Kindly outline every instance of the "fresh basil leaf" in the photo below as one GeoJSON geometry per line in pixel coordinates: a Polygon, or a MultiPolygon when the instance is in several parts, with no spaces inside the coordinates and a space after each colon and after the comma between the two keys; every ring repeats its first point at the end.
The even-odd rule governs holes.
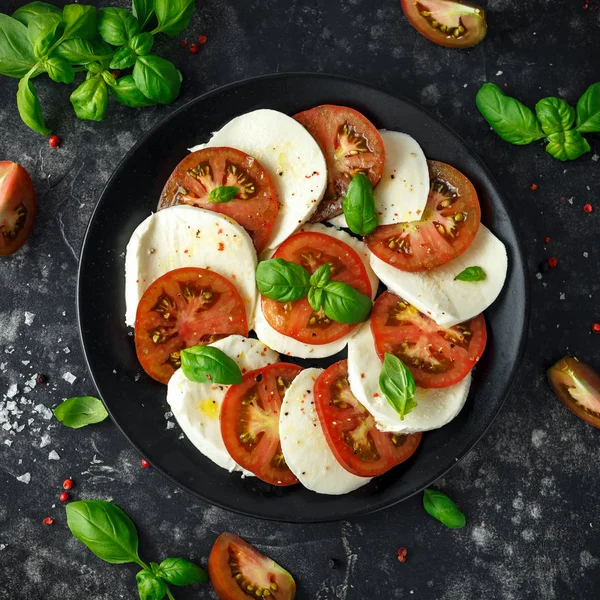
{"type": "Polygon", "coordinates": [[[590,146],[586,139],[582,137],[578,130],[571,130],[570,131],[555,133],[549,135],[546,150],[549,154],[562,161],[573,160],[590,151],[590,146]]]}
{"type": "Polygon", "coordinates": [[[156,576],[157,574],[159,569],[159,565],[158,564],[154,562],[150,562],[149,564],[152,571],[156,576]]]}
{"type": "Polygon", "coordinates": [[[117,51],[113,57],[109,65],[110,69],[125,69],[133,66],[135,62],[137,57],[133,50],[126,46],[124,46],[117,51]]]}
{"type": "Polygon", "coordinates": [[[35,131],[43,135],[47,135],[52,132],[46,125],[42,112],[41,105],[35,87],[27,76],[19,81],[17,95],[17,107],[22,120],[26,125],[35,131]]]}
{"type": "Polygon", "coordinates": [[[170,584],[178,586],[184,586],[208,582],[208,576],[206,571],[198,565],[186,560],[178,558],[167,558],[160,563],[158,571],[156,574],[170,584]]]}
{"type": "Polygon", "coordinates": [[[375,207],[372,184],[367,176],[363,173],[359,173],[353,177],[348,187],[342,206],[344,215],[349,228],[354,233],[358,235],[365,236],[374,231],[378,224],[378,216],[375,207]]]}
{"type": "Polygon", "coordinates": [[[54,56],[47,59],[44,63],[44,67],[51,79],[56,82],[69,84],[73,82],[75,75],[75,73],[70,63],[62,58],[54,56]]]}
{"type": "Polygon", "coordinates": [[[23,23],[4,14],[0,13],[0,75],[3,75],[20,79],[26,75],[37,62],[36,58],[33,52],[33,45],[28,33],[28,29],[23,23]]]}
{"type": "Polygon", "coordinates": [[[77,117],[84,120],[88,120],[101,121],[106,111],[108,99],[107,85],[100,72],[84,82],[71,93],[70,99],[77,117]]]}
{"type": "Polygon", "coordinates": [[[362,322],[366,320],[371,312],[372,304],[371,298],[345,283],[334,281],[330,281],[323,287],[324,293],[322,301],[322,307],[324,312],[327,317],[337,322],[353,324],[362,322]]]}
{"type": "Polygon", "coordinates": [[[490,83],[484,83],[477,93],[476,98],[476,105],[482,115],[501,138],[510,143],[518,145],[528,144],[545,136],[540,124],[532,111],[524,105],[515,99],[505,95],[499,87],[490,83]]]}
{"type": "Polygon", "coordinates": [[[331,266],[329,263],[325,263],[318,268],[317,268],[310,278],[310,285],[316,288],[323,288],[330,279],[331,273],[331,266]]]}
{"type": "Polygon", "coordinates": [[[122,104],[129,107],[134,108],[146,107],[155,105],[155,102],[145,97],[139,89],[138,89],[132,76],[128,75],[117,79],[114,85],[109,88],[111,93],[116,100],[122,104]]]}
{"type": "Polygon", "coordinates": [[[179,72],[171,62],[154,55],[139,56],[133,69],[133,78],[139,90],[148,98],[160,104],[168,104],[174,101],[179,94],[181,86],[181,77],[179,72]]]}
{"type": "Polygon", "coordinates": [[[71,533],[101,559],[112,564],[134,563],[141,564],[138,554],[138,535],[135,525],[124,511],[110,502],[102,500],[83,500],[69,503],[66,507],[67,523],[71,533]]]}
{"type": "Polygon", "coordinates": [[[315,312],[319,312],[322,306],[324,294],[324,289],[315,287],[310,287],[307,298],[309,303],[311,307],[315,312]]]}
{"type": "Polygon", "coordinates": [[[133,15],[137,18],[141,25],[143,31],[150,23],[155,13],[154,8],[154,0],[133,0],[132,9],[133,15]]]}
{"type": "Polygon", "coordinates": [[[94,397],[86,396],[82,397],[75,397],[67,399],[57,406],[53,411],[56,418],[68,427],[77,429],[92,424],[100,423],[108,417],[108,413],[100,400],[94,397]]]}
{"type": "Polygon", "coordinates": [[[86,74],[86,79],[89,79],[95,75],[101,74],[105,69],[104,68],[100,63],[96,62],[92,62],[85,65],[85,66],[88,71],[87,76],[86,74]]]}
{"type": "Polygon", "coordinates": [[[195,6],[195,0],[155,0],[155,11],[158,22],[158,26],[154,31],[155,33],[160,32],[173,36],[178,34],[189,25],[195,6]]]}
{"type": "Polygon", "coordinates": [[[262,296],[281,302],[290,302],[298,300],[304,297],[308,294],[310,286],[309,282],[310,276],[308,272],[299,265],[280,258],[277,258],[259,262],[256,272],[256,282],[258,289],[262,296]]]}
{"type": "Polygon", "coordinates": [[[581,132],[600,132],[600,81],[593,84],[586,90],[577,103],[577,129],[581,132]]]}
{"type": "Polygon", "coordinates": [[[122,46],[127,44],[131,38],[140,33],[140,24],[130,11],[120,8],[105,8],[100,11],[98,22],[98,29],[102,38],[108,43],[114,46],[122,46]]]}
{"type": "Polygon", "coordinates": [[[411,372],[401,360],[393,354],[385,353],[384,357],[383,366],[379,378],[379,385],[384,395],[389,403],[399,415],[401,420],[417,406],[415,399],[416,387],[414,379],[411,372]]]}
{"type": "Polygon", "coordinates": [[[468,266],[453,279],[466,282],[476,282],[486,280],[487,276],[485,272],[481,267],[477,266],[468,266]]]}
{"type": "Polygon", "coordinates": [[[143,569],[136,574],[137,588],[140,600],[162,600],[166,594],[167,587],[164,581],[156,576],[150,569],[143,569]]]}
{"type": "Polygon", "coordinates": [[[560,98],[552,97],[548,97],[538,101],[535,108],[537,117],[541,124],[543,130],[546,134],[550,134],[568,130],[572,127],[575,120],[575,110],[566,102],[560,98]]]}
{"type": "Polygon", "coordinates": [[[208,197],[209,202],[214,203],[225,203],[230,201],[234,199],[239,192],[239,188],[235,186],[219,186],[219,187],[212,189],[209,194],[208,197]]]}
{"type": "Polygon", "coordinates": [[[442,492],[428,488],[424,490],[423,501],[423,505],[426,511],[432,516],[441,522],[449,528],[460,528],[464,527],[466,523],[466,519],[464,515],[450,498],[442,492]]]}
{"type": "Polygon", "coordinates": [[[34,54],[38,59],[46,57],[49,53],[52,47],[59,40],[59,27],[62,29],[63,24],[62,17],[49,13],[32,20],[28,26],[29,34],[33,40],[33,48],[34,54]],[[42,24],[41,28],[37,29],[41,22],[42,24]]]}
{"type": "Polygon", "coordinates": [[[12,14],[12,18],[17,20],[27,26],[31,20],[41,15],[49,14],[55,14],[60,16],[61,12],[59,8],[45,2],[40,2],[36,1],[25,5],[19,8],[12,14]]]}
{"type": "Polygon", "coordinates": [[[129,46],[133,52],[138,55],[145,55],[149,54],[153,46],[154,42],[154,37],[151,33],[145,32],[146,33],[141,33],[133,37],[130,41],[129,46]]]}
{"type": "Polygon", "coordinates": [[[63,38],[68,39],[77,38],[91,40],[97,36],[98,22],[98,16],[96,7],[88,5],[70,4],[64,7],[63,12],[63,19],[65,23],[65,29],[63,33],[63,38]]]}
{"type": "Polygon", "coordinates": [[[188,380],[201,383],[211,382],[224,385],[237,384],[242,383],[242,375],[239,367],[235,361],[218,348],[210,346],[195,346],[193,347],[181,350],[180,354],[181,358],[181,366],[183,373],[188,380]]]}
{"type": "Polygon", "coordinates": [[[105,61],[113,57],[114,51],[104,41],[98,40],[86,40],[76,38],[67,40],[60,43],[53,52],[52,55],[56,55],[68,61],[72,64],[83,65],[97,61],[105,61]]]}

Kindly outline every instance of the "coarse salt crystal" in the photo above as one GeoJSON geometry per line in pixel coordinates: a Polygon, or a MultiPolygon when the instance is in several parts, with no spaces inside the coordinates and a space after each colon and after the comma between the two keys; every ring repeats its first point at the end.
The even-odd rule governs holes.
{"type": "Polygon", "coordinates": [[[588,252],[583,252],[583,257],[588,258],[589,255],[588,252]]]}
{"type": "Polygon", "coordinates": [[[560,297],[559,295],[560,300],[564,300],[565,298],[565,293],[560,293],[560,297]]]}
{"type": "Polygon", "coordinates": [[[600,159],[600,156],[598,154],[594,154],[591,158],[592,160],[596,162],[597,161],[600,159]]]}
{"type": "Polygon", "coordinates": [[[12,384],[9,388],[7,392],[6,391],[6,396],[9,398],[13,398],[18,393],[18,389],[17,384],[12,384]]]}
{"type": "Polygon", "coordinates": [[[62,375],[62,379],[63,379],[68,382],[68,383],[73,384],[77,378],[76,376],[69,372],[67,372],[62,375]]]}
{"type": "Polygon", "coordinates": [[[48,460],[58,460],[61,458],[55,450],[51,450],[48,456],[48,460]]]}
{"type": "Polygon", "coordinates": [[[11,445],[12,447],[13,441],[14,440],[7,439],[5,441],[4,439],[4,444],[10,447],[11,445]]]}
{"type": "Polygon", "coordinates": [[[71,352],[69,348],[67,347],[66,346],[63,350],[64,353],[69,354],[71,352]]]}
{"type": "Polygon", "coordinates": [[[502,69],[501,71],[500,69],[498,72],[497,70],[496,76],[501,76],[503,73],[502,69]]]}
{"type": "Polygon", "coordinates": [[[39,413],[45,420],[50,420],[52,417],[52,410],[42,404],[39,404],[34,407],[34,411],[39,413]]]}
{"type": "Polygon", "coordinates": [[[40,448],[42,448],[50,444],[51,443],[51,439],[49,435],[50,434],[45,433],[43,434],[42,434],[40,442],[40,448]]]}
{"type": "Polygon", "coordinates": [[[165,420],[166,420],[170,419],[173,415],[173,412],[168,412],[164,413],[164,415],[165,420]]]}
{"type": "Polygon", "coordinates": [[[573,205],[571,204],[573,204],[574,197],[572,197],[567,200],[569,204],[573,205]]]}
{"type": "Polygon", "coordinates": [[[31,480],[31,474],[28,472],[20,476],[16,477],[17,480],[26,484],[29,484],[31,480]]]}
{"type": "Polygon", "coordinates": [[[25,311],[24,315],[25,321],[26,326],[31,326],[35,318],[35,314],[27,311],[25,311]]]}
{"type": "Polygon", "coordinates": [[[175,427],[175,423],[171,421],[168,421],[167,423],[166,430],[169,430],[175,427]]]}
{"type": "Polygon", "coordinates": [[[536,273],[535,277],[539,280],[543,279],[542,278],[542,274],[538,272],[539,273],[536,273]]]}
{"type": "Polygon", "coordinates": [[[28,366],[29,365],[31,361],[29,360],[22,360],[21,362],[24,366],[28,366]]]}

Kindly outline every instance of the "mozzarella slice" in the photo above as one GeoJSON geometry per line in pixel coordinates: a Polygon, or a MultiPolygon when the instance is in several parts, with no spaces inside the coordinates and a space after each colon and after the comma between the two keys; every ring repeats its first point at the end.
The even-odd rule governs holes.
{"type": "Polygon", "coordinates": [[[329,223],[338,228],[341,228],[348,229],[348,225],[344,214],[343,213],[329,219],[328,222],[329,223]]]}
{"type": "Polygon", "coordinates": [[[302,125],[284,113],[267,109],[261,109],[236,117],[213,135],[211,139],[202,147],[226,146],[238,149],[256,158],[271,175],[278,194],[279,210],[274,226],[269,248],[276,248],[313,214],[326,189],[327,181],[327,172],[325,159],[318,144],[302,125]]]}
{"type": "Polygon", "coordinates": [[[426,272],[407,272],[399,270],[371,254],[371,264],[375,272],[388,289],[412,304],[419,310],[429,316],[441,326],[449,327],[465,321],[481,313],[491,305],[501,292],[506,277],[508,265],[506,248],[502,242],[483,225],[481,225],[470,247],[460,256],[442,266],[426,272]],[[488,276],[484,281],[470,282],[455,280],[456,276],[469,266],[480,266],[488,276]]]}
{"type": "Polygon", "coordinates": [[[320,424],[314,404],[314,383],[324,369],[309,368],[304,370],[295,378],[285,394],[281,409],[279,427],[282,451],[287,465],[305,487],[317,493],[333,495],[341,495],[352,491],[370,482],[369,478],[359,477],[346,471],[338,462],[329,447],[320,424]]]}
{"type": "MultiPolygon", "coordinates": [[[[240,466],[231,457],[223,441],[220,424],[220,413],[223,400],[230,386],[210,383],[199,383],[188,380],[179,368],[169,380],[167,391],[167,400],[176,419],[184,433],[199,451],[218,465],[229,471],[241,471],[248,476],[254,475],[240,466]]],[[[243,373],[278,362],[280,357],[258,340],[246,338],[238,335],[232,335],[211,344],[224,352],[236,362],[243,373]]]]}
{"type": "Polygon", "coordinates": [[[146,289],[159,277],[172,270],[183,267],[196,267],[210,269],[230,280],[236,287],[245,303],[249,327],[251,327],[257,295],[255,284],[255,274],[257,259],[253,244],[246,231],[234,221],[223,215],[195,207],[178,205],[160,211],[150,216],[136,228],[127,246],[125,265],[125,288],[126,308],[125,323],[134,327],[138,303],[146,289]]]}
{"type": "Polygon", "coordinates": [[[382,364],[376,350],[370,324],[366,322],[348,343],[348,371],[350,387],[356,397],[374,417],[380,431],[399,433],[413,433],[440,428],[456,417],[466,402],[471,382],[470,372],[461,382],[449,387],[436,389],[417,388],[415,396],[417,406],[401,420],[399,415],[388,402],[379,386],[379,380],[382,364]]]}

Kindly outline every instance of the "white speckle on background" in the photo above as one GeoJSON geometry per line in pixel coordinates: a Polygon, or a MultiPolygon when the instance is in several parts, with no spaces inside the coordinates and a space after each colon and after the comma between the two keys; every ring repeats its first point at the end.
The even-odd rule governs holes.
{"type": "Polygon", "coordinates": [[[565,300],[565,293],[560,293],[559,298],[561,300],[565,300]]]}
{"type": "Polygon", "coordinates": [[[591,157],[592,161],[596,161],[595,162],[599,160],[600,156],[597,154],[595,154],[591,157]]]}
{"type": "Polygon", "coordinates": [[[536,448],[540,448],[544,442],[547,435],[546,431],[541,430],[537,429],[533,431],[531,437],[532,441],[532,445],[536,448]]]}
{"type": "Polygon", "coordinates": [[[31,480],[31,474],[28,472],[20,476],[16,477],[17,480],[26,484],[29,484],[31,480]]]}
{"type": "Polygon", "coordinates": [[[32,325],[35,318],[35,313],[31,313],[27,311],[25,311],[24,315],[25,321],[25,323],[28,327],[32,325]]]}
{"type": "Polygon", "coordinates": [[[62,375],[62,379],[63,379],[68,382],[68,383],[73,384],[77,377],[72,374],[73,373],[67,372],[62,375]]]}
{"type": "Polygon", "coordinates": [[[21,362],[24,366],[28,366],[29,365],[31,361],[29,360],[22,360],[21,362]]]}
{"type": "Polygon", "coordinates": [[[497,70],[496,76],[501,76],[503,73],[502,69],[501,71],[500,69],[498,72],[497,70]]]}
{"type": "Polygon", "coordinates": [[[14,441],[10,439],[6,439],[5,441],[4,439],[4,444],[8,446],[8,447],[12,446],[13,442],[14,441]]]}
{"type": "Polygon", "coordinates": [[[69,348],[67,347],[66,346],[63,350],[64,353],[69,354],[71,352],[69,348]]]}
{"type": "Polygon", "coordinates": [[[542,274],[538,272],[539,273],[535,273],[537,274],[535,275],[538,280],[541,280],[542,278],[542,274]]]}
{"type": "Polygon", "coordinates": [[[572,197],[567,200],[569,204],[573,205],[571,204],[573,204],[574,197],[572,197]]]}
{"type": "Polygon", "coordinates": [[[61,458],[55,450],[51,450],[48,456],[48,460],[58,460],[61,458]]]}
{"type": "Polygon", "coordinates": [[[588,258],[589,255],[588,252],[583,252],[583,256],[584,258],[588,258]]]}

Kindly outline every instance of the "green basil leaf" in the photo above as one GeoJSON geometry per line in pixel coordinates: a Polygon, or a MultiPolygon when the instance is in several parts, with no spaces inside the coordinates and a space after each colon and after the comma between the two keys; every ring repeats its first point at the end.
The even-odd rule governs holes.
{"type": "Polygon", "coordinates": [[[146,33],[141,33],[133,37],[130,41],[129,46],[133,52],[138,55],[145,55],[149,54],[153,46],[154,42],[154,37],[151,33],[145,32],[146,33]]]}
{"type": "Polygon", "coordinates": [[[69,503],[66,507],[67,523],[71,533],[101,559],[112,564],[135,563],[140,564],[138,553],[138,534],[134,524],[125,512],[115,505],[107,501],[101,500],[83,500],[69,503]]]}
{"type": "Polygon", "coordinates": [[[189,25],[195,6],[195,0],[155,0],[155,10],[159,26],[155,29],[155,33],[160,32],[173,36],[178,34],[189,25]]]}
{"type": "Polygon", "coordinates": [[[54,56],[47,59],[44,63],[44,67],[51,79],[56,82],[69,84],[73,82],[75,75],[75,73],[70,63],[62,58],[54,56]]]}
{"type": "Polygon", "coordinates": [[[426,511],[432,516],[441,522],[449,528],[463,528],[466,523],[466,519],[464,515],[450,498],[442,492],[428,488],[424,490],[423,501],[423,505],[426,511]]]}
{"type": "Polygon", "coordinates": [[[590,151],[590,146],[586,139],[582,137],[578,130],[571,130],[569,131],[556,133],[548,135],[548,143],[545,151],[561,161],[573,160],[590,151]]]}
{"type": "Polygon", "coordinates": [[[164,581],[156,576],[150,569],[143,569],[136,574],[137,588],[140,600],[162,600],[166,594],[167,587],[164,581]]]}
{"type": "Polygon", "coordinates": [[[122,46],[127,44],[131,38],[140,33],[140,26],[139,22],[130,11],[120,8],[105,8],[100,11],[98,22],[98,29],[102,38],[108,43],[114,46],[122,46]]]}
{"type": "Polygon", "coordinates": [[[468,266],[453,279],[466,282],[475,282],[487,280],[487,276],[485,272],[481,267],[477,266],[468,266]]]}
{"type": "Polygon", "coordinates": [[[334,281],[330,281],[323,288],[324,294],[322,302],[322,307],[324,312],[327,317],[337,322],[353,324],[362,322],[366,320],[371,312],[372,304],[371,298],[345,283],[334,281]]]}
{"type": "Polygon", "coordinates": [[[97,36],[98,22],[98,16],[96,7],[88,5],[70,4],[64,7],[62,16],[65,23],[65,29],[63,33],[63,38],[68,39],[77,38],[91,40],[97,36]]]}
{"type": "Polygon", "coordinates": [[[506,96],[498,86],[490,83],[484,83],[477,93],[476,98],[476,105],[482,115],[501,138],[510,143],[518,145],[528,144],[545,136],[540,124],[532,111],[514,98],[506,96]]]}
{"type": "Polygon", "coordinates": [[[25,5],[19,8],[12,14],[12,18],[17,20],[27,26],[31,20],[41,15],[50,14],[55,14],[60,16],[61,12],[59,8],[45,2],[40,2],[36,1],[25,5]]]}
{"type": "Polygon", "coordinates": [[[70,99],[77,117],[81,119],[99,121],[103,119],[107,107],[108,97],[107,85],[100,72],[84,82],[71,93],[70,99]]]}
{"type": "Polygon", "coordinates": [[[17,107],[22,120],[26,125],[35,131],[43,135],[47,135],[52,132],[47,127],[43,116],[40,102],[34,86],[27,76],[19,81],[17,95],[17,107]]]}
{"type": "Polygon", "coordinates": [[[97,61],[104,61],[112,58],[114,51],[104,41],[98,40],[86,40],[76,38],[68,40],[65,40],[58,45],[52,54],[63,58],[72,64],[83,65],[97,61]]]}
{"type": "Polygon", "coordinates": [[[586,90],[577,103],[577,129],[581,132],[600,132],[600,81],[593,84],[586,90]]]}
{"type": "Polygon", "coordinates": [[[538,101],[535,108],[537,117],[541,124],[543,130],[546,134],[550,134],[568,130],[572,127],[575,120],[575,110],[566,102],[560,98],[552,97],[548,97],[538,101]]]}
{"type": "Polygon", "coordinates": [[[208,582],[208,576],[205,570],[199,566],[189,561],[178,558],[167,558],[160,563],[157,575],[170,584],[178,586],[184,586],[208,582]]]}
{"type": "Polygon", "coordinates": [[[324,289],[316,287],[310,287],[307,298],[309,303],[311,307],[315,312],[319,312],[322,306],[324,294],[324,289]]]}
{"type": "Polygon", "coordinates": [[[0,13],[0,75],[3,75],[20,79],[26,75],[37,62],[36,58],[33,52],[33,45],[28,33],[28,29],[23,23],[4,14],[0,13]]]}
{"type": "Polygon", "coordinates": [[[236,362],[221,350],[215,347],[209,346],[196,346],[181,350],[180,354],[182,371],[188,380],[201,383],[211,382],[224,385],[237,384],[242,383],[242,375],[239,367],[236,362]]]}
{"type": "Polygon", "coordinates": [[[113,57],[109,65],[110,69],[125,69],[133,66],[135,62],[137,57],[135,53],[128,47],[124,46],[117,51],[113,57]]]}
{"type": "Polygon", "coordinates": [[[310,278],[310,285],[316,288],[323,288],[330,279],[331,273],[331,266],[329,263],[325,263],[318,268],[317,268],[310,278]]]}
{"type": "Polygon", "coordinates": [[[105,70],[102,64],[96,62],[92,62],[85,65],[85,66],[88,71],[87,76],[86,74],[86,79],[89,79],[95,75],[97,75],[101,74],[105,70]]]}
{"type": "Polygon", "coordinates": [[[59,27],[63,27],[63,22],[61,17],[51,13],[49,13],[31,20],[28,26],[29,35],[33,40],[33,47],[34,55],[38,58],[43,58],[47,56],[50,51],[52,46],[59,40],[59,27]]]}
{"type": "Polygon", "coordinates": [[[114,85],[109,88],[111,93],[116,100],[122,104],[129,107],[134,108],[146,107],[155,105],[155,102],[145,97],[139,89],[138,89],[132,76],[128,75],[117,79],[114,85]]]}
{"type": "Polygon", "coordinates": [[[367,176],[363,173],[359,173],[353,177],[348,187],[342,206],[344,215],[349,228],[354,233],[358,235],[365,236],[374,231],[378,224],[378,216],[375,207],[372,184],[367,176]]]}
{"type": "Polygon", "coordinates": [[[80,428],[92,424],[100,423],[109,416],[102,402],[98,398],[87,396],[82,397],[75,397],[67,399],[57,406],[53,411],[56,418],[66,426],[72,428],[80,428]]]}
{"type": "Polygon", "coordinates": [[[418,405],[414,398],[416,391],[416,387],[414,379],[411,372],[401,360],[394,355],[389,353],[385,353],[383,364],[379,379],[379,385],[384,395],[389,403],[399,415],[401,420],[418,405]]]}
{"type": "Polygon", "coordinates": [[[154,562],[150,562],[149,564],[152,571],[156,576],[157,574],[159,569],[159,565],[158,564],[154,562]]]}
{"type": "Polygon", "coordinates": [[[298,300],[304,297],[308,294],[310,286],[309,282],[310,276],[308,272],[299,265],[279,258],[263,261],[259,263],[256,271],[256,282],[259,292],[264,296],[271,299],[282,302],[290,302],[298,300]]]}
{"type": "Polygon", "coordinates": [[[155,13],[154,6],[154,0],[133,0],[132,11],[133,15],[137,18],[141,25],[143,31],[150,23],[155,13]]]}
{"type": "Polygon", "coordinates": [[[181,86],[181,79],[180,74],[174,65],[170,62],[157,56],[151,55],[138,57],[133,70],[133,78],[139,90],[148,98],[160,104],[168,104],[174,101],[179,94],[181,86]]]}
{"type": "Polygon", "coordinates": [[[230,201],[234,199],[239,192],[239,188],[235,186],[219,186],[219,187],[212,189],[209,194],[208,197],[209,202],[214,203],[225,203],[230,201]]]}

